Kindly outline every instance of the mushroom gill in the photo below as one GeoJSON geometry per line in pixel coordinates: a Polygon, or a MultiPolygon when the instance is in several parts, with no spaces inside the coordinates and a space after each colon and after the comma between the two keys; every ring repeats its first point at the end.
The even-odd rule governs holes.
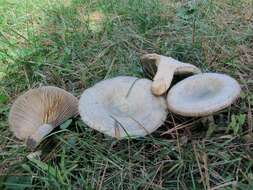
{"type": "Polygon", "coordinates": [[[29,149],[34,149],[41,141],[41,140],[55,128],[69,118],[78,115],[78,99],[68,92],[64,90],[57,87],[50,86],[46,86],[38,88],[29,90],[25,93],[19,97],[17,99],[12,106],[9,115],[9,121],[10,129],[14,134],[18,138],[26,141],[26,144],[29,149]]]}

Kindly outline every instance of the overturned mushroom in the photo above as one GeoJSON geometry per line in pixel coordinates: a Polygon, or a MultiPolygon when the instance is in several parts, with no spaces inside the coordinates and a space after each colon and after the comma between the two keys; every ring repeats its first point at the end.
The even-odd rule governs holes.
{"type": "Polygon", "coordinates": [[[19,97],[14,103],[10,111],[9,118],[10,129],[14,133],[16,137],[22,140],[26,140],[27,148],[33,149],[40,143],[43,138],[52,131],[55,127],[59,125],[67,119],[78,114],[78,100],[73,95],[62,89],[56,87],[48,86],[37,88],[38,89],[32,89],[28,91],[24,94],[19,97]]]}
{"type": "Polygon", "coordinates": [[[110,136],[120,139],[126,137],[140,137],[149,134],[162,125],[166,118],[167,110],[166,101],[164,97],[156,97],[151,93],[150,89],[152,81],[145,79],[140,79],[133,77],[122,76],[102,81],[90,88],[84,91],[79,102],[79,110],[82,120],[90,127],[110,136]]]}
{"type": "Polygon", "coordinates": [[[194,116],[194,117],[210,115],[229,106],[239,97],[241,89],[240,86],[236,80],[224,74],[212,73],[205,73],[192,76],[181,81],[171,88],[167,96],[167,102],[169,110],[175,113],[185,116],[194,116]]]}
{"type": "Polygon", "coordinates": [[[145,54],[145,55],[141,57],[141,61],[144,71],[145,71],[152,76],[154,76],[152,85],[151,89],[153,94],[156,95],[161,95],[167,91],[170,85],[173,78],[174,74],[196,74],[202,72],[196,66],[186,63],[181,62],[170,57],[162,56],[164,55],[152,54],[145,54]]]}

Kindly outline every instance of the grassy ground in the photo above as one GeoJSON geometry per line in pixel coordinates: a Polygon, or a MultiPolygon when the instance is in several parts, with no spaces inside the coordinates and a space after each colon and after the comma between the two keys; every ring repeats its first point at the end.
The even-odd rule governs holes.
{"type": "Polygon", "coordinates": [[[200,189],[253,189],[253,136],[252,132],[253,80],[253,2],[249,0],[209,0],[197,1],[156,0],[54,0],[50,1],[32,0],[21,1],[17,0],[0,0],[0,189],[43,189],[200,189]],[[170,113],[164,126],[149,137],[133,140],[117,141],[88,128],[78,118],[73,120],[68,128],[61,126],[39,147],[44,151],[41,160],[30,160],[26,158],[28,152],[22,142],[15,139],[9,130],[7,121],[9,108],[16,97],[29,88],[45,85],[55,85],[66,89],[77,96],[86,88],[103,79],[120,75],[145,77],[138,60],[141,55],[148,52],[164,54],[197,65],[205,71],[223,72],[235,77],[240,83],[243,89],[240,99],[229,108],[215,115],[213,119],[204,123],[197,119],[179,117],[170,113]]]}

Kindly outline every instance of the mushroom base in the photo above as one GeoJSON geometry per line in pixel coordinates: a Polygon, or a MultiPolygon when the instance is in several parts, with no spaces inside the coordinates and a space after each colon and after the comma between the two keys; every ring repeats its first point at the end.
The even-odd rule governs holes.
{"type": "Polygon", "coordinates": [[[54,128],[51,124],[45,124],[41,125],[35,133],[28,137],[27,141],[26,142],[27,147],[31,150],[34,150],[42,140],[42,139],[50,133],[54,128]]]}

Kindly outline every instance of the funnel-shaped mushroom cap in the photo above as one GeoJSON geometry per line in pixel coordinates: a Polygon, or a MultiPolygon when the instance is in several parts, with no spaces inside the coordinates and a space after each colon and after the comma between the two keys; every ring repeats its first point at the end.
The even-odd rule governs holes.
{"type": "Polygon", "coordinates": [[[10,129],[14,133],[17,138],[27,141],[27,146],[32,149],[36,147],[42,139],[45,136],[53,130],[53,128],[59,125],[67,119],[78,114],[78,100],[73,95],[62,89],[56,87],[48,86],[29,90],[24,94],[19,97],[14,103],[10,111],[9,118],[10,129]]]}
{"type": "Polygon", "coordinates": [[[170,85],[173,78],[174,74],[196,74],[202,72],[196,66],[186,63],[181,62],[170,57],[168,57],[156,54],[146,54],[141,58],[141,62],[143,66],[145,72],[149,73],[152,76],[154,76],[152,85],[151,89],[153,93],[153,94],[158,95],[165,93],[168,89],[170,85]]]}
{"type": "Polygon", "coordinates": [[[192,76],[181,81],[171,88],[167,96],[167,101],[169,110],[175,113],[185,116],[204,116],[209,115],[231,105],[236,99],[239,95],[241,90],[240,86],[237,81],[230,77],[224,74],[212,73],[204,73],[192,76]]]}
{"type": "Polygon", "coordinates": [[[110,136],[120,139],[128,136],[131,137],[137,137],[144,136],[152,132],[162,125],[166,118],[167,112],[167,108],[165,97],[157,97],[152,94],[150,90],[152,81],[145,79],[140,79],[133,77],[122,76],[102,81],[98,83],[94,86],[84,91],[79,102],[79,111],[83,121],[90,127],[110,136]]]}

